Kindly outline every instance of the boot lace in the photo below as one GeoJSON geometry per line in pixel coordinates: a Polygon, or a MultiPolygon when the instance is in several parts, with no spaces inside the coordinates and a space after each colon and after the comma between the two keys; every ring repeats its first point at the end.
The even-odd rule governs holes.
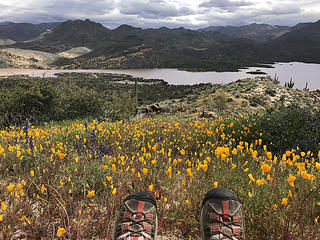
{"type": "Polygon", "coordinates": [[[137,213],[125,212],[123,217],[122,232],[121,239],[126,239],[131,236],[138,237],[143,237],[146,239],[152,239],[152,235],[153,215],[151,214],[146,214],[142,213],[138,214],[137,213]]]}
{"type": "Polygon", "coordinates": [[[210,227],[210,236],[221,234],[223,237],[222,239],[240,240],[241,235],[240,234],[240,218],[237,216],[231,216],[227,214],[221,214],[211,213],[210,215],[210,219],[211,223],[213,223],[210,227]],[[222,230],[222,226],[223,227],[230,229],[231,235],[222,230]],[[239,226],[235,229],[234,226],[239,226]]]}

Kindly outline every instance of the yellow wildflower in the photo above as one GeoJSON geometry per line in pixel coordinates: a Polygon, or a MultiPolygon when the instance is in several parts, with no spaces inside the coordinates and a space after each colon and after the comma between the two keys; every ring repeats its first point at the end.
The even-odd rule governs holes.
{"type": "Polygon", "coordinates": [[[272,158],[272,153],[271,152],[267,152],[267,157],[270,161],[272,158]]]}
{"type": "Polygon", "coordinates": [[[171,180],[172,172],[172,168],[170,165],[166,173],[166,175],[168,175],[171,180]]]}
{"type": "Polygon", "coordinates": [[[6,211],[7,208],[4,202],[1,202],[1,207],[2,211],[6,211]]]}
{"type": "Polygon", "coordinates": [[[316,168],[319,172],[320,170],[320,163],[316,162],[316,168]]]}
{"type": "Polygon", "coordinates": [[[87,193],[88,198],[91,198],[95,196],[95,190],[91,190],[93,191],[88,191],[88,195],[87,193]]]}
{"type": "Polygon", "coordinates": [[[214,188],[217,188],[218,186],[218,182],[216,180],[213,185],[214,188]]]}
{"type": "Polygon", "coordinates": [[[180,152],[181,155],[185,155],[185,150],[183,149],[181,149],[180,152]]]}
{"type": "Polygon", "coordinates": [[[60,159],[64,159],[67,154],[64,154],[61,152],[59,150],[57,154],[60,159]]]}
{"type": "Polygon", "coordinates": [[[66,233],[66,230],[64,228],[60,228],[57,230],[57,234],[55,234],[59,237],[60,237],[66,233]]]}
{"type": "Polygon", "coordinates": [[[288,198],[283,198],[281,204],[283,206],[287,206],[288,202],[288,198]]]}
{"type": "Polygon", "coordinates": [[[115,195],[117,191],[115,187],[112,192],[113,195],[115,195]]]}
{"type": "Polygon", "coordinates": [[[7,188],[10,192],[12,191],[15,186],[14,184],[10,184],[7,188]]]}
{"type": "Polygon", "coordinates": [[[113,179],[112,178],[111,176],[106,176],[107,181],[109,182],[113,179]]]}
{"type": "Polygon", "coordinates": [[[232,151],[233,156],[234,155],[237,155],[237,149],[235,147],[232,151]]]}
{"type": "Polygon", "coordinates": [[[263,163],[262,164],[261,169],[262,169],[264,173],[266,173],[270,171],[271,170],[271,166],[269,164],[263,163]]]}
{"type": "Polygon", "coordinates": [[[304,171],[302,173],[302,177],[306,180],[307,180],[311,181],[312,179],[312,175],[307,173],[308,172],[304,171]]]}
{"type": "Polygon", "coordinates": [[[148,169],[147,168],[143,168],[143,170],[142,171],[145,176],[147,175],[148,169]]]}
{"type": "Polygon", "coordinates": [[[296,177],[290,173],[288,179],[289,180],[287,180],[290,185],[290,186],[294,187],[294,182],[296,179],[296,177]]]}
{"type": "Polygon", "coordinates": [[[255,180],[252,175],[251,172],[249,175],[248,173],[249,180],[250,178],[250,183],[253,182],[255,182],[255,180]]]}

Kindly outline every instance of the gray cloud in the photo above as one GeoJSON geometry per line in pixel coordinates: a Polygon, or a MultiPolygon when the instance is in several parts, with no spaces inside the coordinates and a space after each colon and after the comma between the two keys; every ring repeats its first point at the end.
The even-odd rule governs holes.
{"type": "Polygon", "coordinates": [[[306,22],[315,21],[320,17],[315,15],[316,13],[311,14],[298,6],[293,4],[274,4],[271,8],[265,9],[259,9],[255,8],[247,9],[239,9],[233,12],[222,12],[218,13],[213,10],[205,15],[198,16],[199,21],[207,22],[207,26],[231,25],[236,26],[245,25],[249,24],[254,23],[262,24],[263,23],[275,25],[284,25],[291,26],[296,24],[300,22],[306,22]]]}
{"type": "Polygon", "coordinates": [[[10,11],[0,12],[0,20],[5,18],[14,21],[18,22],[22,21],[23,22],[32,20],[32,22],[38,23],[46,21],[63,21],[67,19],[75,19],[90,18],[108,13],[115,8],[115,0],[92,0],[88,1],[84,0],[66,0],[44,1],[37,0],[29,1],[28,7],[27,4],[18,4],[10,7],[10,11]]]}
{"type": "Polygon", "coordinates": [[[303,11],[300,7],[292,5],[278,5],[271,10],[264,13],[266,15],[281,15],[294,14],[298,14],[302,12],[303,11]]]}
{"type": "Polygon", "coordinates": [[[150,18],[156,18],[184,16],[196,13],[194,11],[186,7],[177,8],[176,6],[170,3],[160,0],[148,0],[147,2],[142,0],[136,0],[132,1],[122,1],[118,4],[118,8],[120,12],[120,13],[124,14],[135,15],[140,16],[140,17],[149,19],[150,18]]]}
{"type": "Polygon", "coordinates": [[[144,28],[154,28],[165,26],[172,28],[174,27],[199,28],[215,25],[240,25],[249,24],[253,22],[274,24],[281,25],[294,25],[299,22],[316,21],[320,19],[320,7],[319,0],[285,0],[281,1],[275,0],[266,0],[269,2],[264,2],[260,0],[158,0],[63,0],[0,0],[0,23],[5,21],[38,23],[45,22],[64,21],[68,19],[89,19],[101,23],[107,27],[114,28],[122,24],[127,24],[144,28]]]}
{"type": "Polygon", "coordinates": [[[221,0],[210,0],[208,1],[203,3],[199,5],[199,7],[206,8],[218,8],[223,10],[230,11],[239,8],[239,7],[255,5],[251,2],[242,0],[240,1],[221,0]]]}

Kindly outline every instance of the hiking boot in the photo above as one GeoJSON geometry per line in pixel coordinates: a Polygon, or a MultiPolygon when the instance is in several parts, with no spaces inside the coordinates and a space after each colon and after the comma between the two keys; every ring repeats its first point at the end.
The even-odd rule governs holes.
{"type": "Polygon", "coordinates": [[[244,240],[244,222],[242,210],[242,205],[238,197],[232,192],[226,189],[220,188],[216,188],[211,190],[206,194],[204,199],[202,205],[200,220],[200,226],[201,236],[202,240],[224,240],[228,239],[235,240],[244,240]]]}
{"type": "Polygon", "coordinates": [[[120,208],[118,217],[115,224],[115,228],[113,238],[113,240],[153,240],[156,238],[158,225],[157,210],[156,202],[153,196],[149,192],[141,191],[130,195],[125,199],[120,208]]]}

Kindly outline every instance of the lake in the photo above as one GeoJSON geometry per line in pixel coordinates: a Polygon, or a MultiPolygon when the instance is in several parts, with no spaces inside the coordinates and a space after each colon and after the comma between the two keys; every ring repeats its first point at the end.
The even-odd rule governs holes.
{"type": "Polygon", "coordinates": [[[291,78],[295,84],[294,88],[303,89],[307,81],[309,90],[320,89],[320,64],[312,64],[306,63],[292,62],[290,63],[278,63],[272,64],[273,68],[252,67],[247,69],[242,69],[238,72],[188,72],[175,69],[134,69],[104,70],[96,69],[86,70],[49,70],[27,69],[12,69],[0,68],[0,76],[21,75],[28,75],[34,77],[53,77],[55,73],[68,72],[99,73],[109,73],[126,74],[147,79],[162,79],[169,83],[169,84],[180,85],[184,84],[189,85],[201,83],[217,83],[224,84],[238,80],[238,79],[249,78],[257,76],[267,76],[260,74],[255,75],[249,74],[246,72],[260,70],[273,78],[277,74],[282,85],[286,82],[289,82],[291,78]]]}

